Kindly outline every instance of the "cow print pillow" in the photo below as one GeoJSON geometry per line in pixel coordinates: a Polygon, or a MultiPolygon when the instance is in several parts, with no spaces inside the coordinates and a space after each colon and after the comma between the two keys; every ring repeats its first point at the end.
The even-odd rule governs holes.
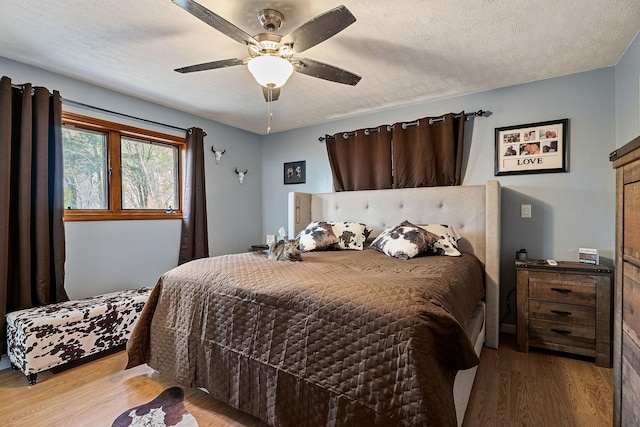
{"type": "Polygon", "coordinates": [[[398,226],[386,229],[372,242],[371,247],[384,253],[389,256],[404,260],[412,258],[419,254],[427,252],[433,252],[432,245],[438,240],[438,236],[415,225],[405,220],[398,226]]]}
{"type": "Polygon", "coordinates": [[[458,248],[457,243],[460,238],[460,236],[454,227],[448,225],[434,224],[429,224],[427,225],[420,225],[420,227],[438,236],[438,240],[433,245],[433,254],[437,255],[452,256],[462,256],[458,248]]]}
{"type": "Polygon", "coordinates": [[[300,239],[299,244],[300,250],[305,251],[332,249],[338,243],[338,239],[334,233],[331,225],[326,222],[320,222],[316,221],[311,223],[302,231],[298,234],[300,239]]]}
{"type": "Polygon", "coordinates": [[[330,224],[335,235],[338,239],[338,243],[336,245],[337,249],[363,250],[364,244],[371,233],[372,229],[365,224],[353,222],[344,222],[332,221],[327,223],[330,224]]]}

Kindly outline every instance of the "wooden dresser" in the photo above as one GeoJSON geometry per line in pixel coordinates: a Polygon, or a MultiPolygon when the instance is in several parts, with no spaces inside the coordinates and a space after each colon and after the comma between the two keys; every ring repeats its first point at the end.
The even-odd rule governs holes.
{"type": "Polygon", "coordinates": [[[517,342],[519,351],[527,352],[530,346],[592,357],[598,366],[612,367],[612,286],[613,270],[604,266],[561,261],[555,266],[539,263],[534,260],[528,262],[516,261],[517,281],[517,342]]]}
{"type": "Polygon", "coordinates": [[[615,276],[616,284],[614,311],[614,426],[640,425],[640,136],[609,155],[616,170],[616,271],[615,276]]]}

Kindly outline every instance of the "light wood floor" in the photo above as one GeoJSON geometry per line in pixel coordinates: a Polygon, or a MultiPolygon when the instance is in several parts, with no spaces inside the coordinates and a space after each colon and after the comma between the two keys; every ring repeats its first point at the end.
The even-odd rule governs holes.
{"type": "MultiPolygon", "coordinates": [[[[504,334],[499,350],[484,349],[464,425],[468,427],[483,426],[606,426],[612,425],[612,370],[597,367],[591,362],[537,352],[519,353],[515,351],[515,338],[504,334]]],[[[54,374],[47,372],[40,374],[36,385],[28,388],[25,376],[18,371],[6,370],[0,371],[0,423],[2,427],[19,426],[109,426],[116,417],[127,409],[150,401],[165,389],[178,384],[164,379],[145,366],[125,371],[126,353],[118,353],[54,374]]],[[[183,387],[185,391],[185,405],[201,426],[265,426],[261,422],[213,400],[201,391],[183,387]]]]}
{"type": "Polygon", "coordinates": [[[527,353],[516,352],[515,336],[502,334],[499,350],[484,348],[482,354],[464,423],[465,427],[486,426],[509,426],[590,427],[611,426],[613,410],[613,369],[597,367],[593,362],[570,357],[562,357],[550,352],[534,351],[527,353]]]}

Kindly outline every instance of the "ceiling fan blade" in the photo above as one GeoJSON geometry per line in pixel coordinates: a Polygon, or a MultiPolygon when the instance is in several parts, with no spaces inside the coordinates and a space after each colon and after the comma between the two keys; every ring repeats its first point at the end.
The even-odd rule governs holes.
{"type": "Polygon", "coordinates": [[[209,70],[239,65],[243,65],[244,61],[242,59],[234,58],[233,59],[229,59],[210,62],[194,65],[189,66],[176,69],[174,71],[181,73],[189,73],[199,71],[209,70]]]}
{"type": "Polygon", "coordinates": [[[269,102],[270,101],[277,101],[279,98],[281,90],[281,87],[272,88],[271,90],[271,94],[270,95],[269,90],[266,86],[261,86],[263,91],[263,94],[265,98],[265,101],[269,102]]]}
{"type": "Polygon", "coordinates": [[[295,58],[294,70],[303,74],[318,78],[343,84],[355,86],[361,79],[361,76],[355,74],[343,69],[317,61],[305,58],[295,58]]]}
{"type": "Polygon", "coordinates": [[[253,44],[260,47],[260,45],[258,41],[250,35],[223,18],[193,0],[172,0],[174,4],[175,4],[215,29],[242,44],[253,44]]]}
{"type": "Polygon", "coordinates": [[[297,53],[302,52],[324,41],[338,33],[356,21],[355,16],[343,5],[342,5],[317,16],[291,32],[289,36],[292,40],[292,49],[297,53]]]}

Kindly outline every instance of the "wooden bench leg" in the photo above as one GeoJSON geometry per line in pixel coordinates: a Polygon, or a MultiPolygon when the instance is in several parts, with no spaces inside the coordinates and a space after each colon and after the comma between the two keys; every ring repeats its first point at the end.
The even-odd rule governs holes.
{"type": "Polygon", "coordinates": [[[37,373],[35,374],[28,374],[27,377],[28,382],[29,386],[35,385],[37,380],[37,373]]]}
{"type": "MultiPolygon", "coordinates": [[[[29,386],[35,385],[37,380],[37,373],[33,374],[30,374],[26,375],[28,382],[29,386]]],[[[14,370],[19,370],[19,369],[14,363],[10,363],[11,369],[14,370]]]]}

